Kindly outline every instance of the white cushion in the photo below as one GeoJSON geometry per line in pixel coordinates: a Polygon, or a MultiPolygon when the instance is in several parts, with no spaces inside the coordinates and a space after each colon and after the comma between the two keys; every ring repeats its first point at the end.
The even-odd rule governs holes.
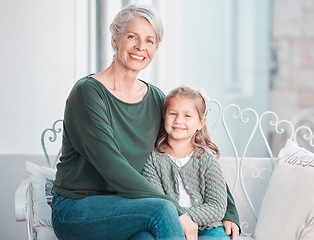
{"type": "Polygon", "coordinates": [[[272,240],[276,239],[293,240],[297,240],[314,239],[313,225],[314,217],[314,154],[307,150],[298,146],[295,142],[288,140],[285,146],[280,152],[278,156],[278,162],[273,173],[263,201],[256,227],[255,236],[256,240],[272,240]]]}
{"type": "Polygon", "coordinates": [[[52,194],[51,192],[54,179],[55,179],[56,169],[39,166],[31,162],[26,161],[26,170],[30,175],[30,179],[32,187],[34,219],[33,218],[34,224],[34,229],[37,234],[38,239],[46,239],[44,240],[56,239],[52,226],[51,217],[51,206],[52,194]]]}

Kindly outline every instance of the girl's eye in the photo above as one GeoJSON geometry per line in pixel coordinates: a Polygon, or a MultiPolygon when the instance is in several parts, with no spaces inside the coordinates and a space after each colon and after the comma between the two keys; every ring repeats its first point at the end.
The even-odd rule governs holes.
{"type": "Polygon", "coordinates": [[[189,115],[188,115],[184,115],[188,118],[192,117],[189,115]]]}
{"type": "Polygon", "coordinates": [[[176,113],[169,113],[169,115],[176,115],[176,113]]]}

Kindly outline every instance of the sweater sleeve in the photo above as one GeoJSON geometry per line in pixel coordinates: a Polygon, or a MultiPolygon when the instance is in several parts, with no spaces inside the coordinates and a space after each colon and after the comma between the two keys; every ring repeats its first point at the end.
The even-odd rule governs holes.
{"type": "MultiPolygon", "coordinates": [[[[142,176],[143,176],[157,189],[164,194],[166,194],[164,190],[163,185],[161,181],[161,176],[159,176],[159,174],[156,168],[155,164],[157,160],[158,159],[154,158],[154,153],[152,153],[147,160],[140,172],[142,176]]],[[[175,199],[171,198],[173,199],[172,201],[175,205],[179,214],[180,215],[181,215],[186,212],[185,211],[178,203],[175,199]]]]}
{"type": "Polygon", "coordinates": [[[239,228],[240,233],[241,233],[240,222],[238,213],[237,208],[236,208],[234,199],[230,191],[228,184],[226,184],[227,188],[227,210],[225,215],[222,221],[227,220],[231,221],[237,224],[239,228]]]}
{"type": "Polygon", "coordinates": [[[161,181],[161,179],[158,173],[154,164],[154,158],[152,153],[147,160],[143,167],[140,171],[140,174],[146,178],[150,183],[151,184],[161,192],[165,194],[161,181]]]}
{"type": "Polygon", "coordinates": [[[101,99],[98,88],[90,84],[86,84],[77,90],[78,92],[73,99],[68,99],[67,108],[70,109],[65,116],[65,124],[69,135],[71,135],[71,142],[75,150],[92,164],[92,165],[102,177],[107,189],[121,196],[129,198],[161,198],[174,202],[171,198],[157,190],[142,176],[131,166],[122,154],[116,141],[113,132],[104,99],[101,99]]]}
{"type": "Polygon", "coordinates": [[[216,227],[218,222],[220,225],[225,213],[227,205],[227,194],[226,185],[221,168],[220,164],[215,156],[211,156],[208,160],[210,164],[209,168],[206,169],[205,176],[205,181],[204,202],[186,209],[187,213],[191,218],[199,227],[200,230],[204,230],[207,226],[216,227]]]}

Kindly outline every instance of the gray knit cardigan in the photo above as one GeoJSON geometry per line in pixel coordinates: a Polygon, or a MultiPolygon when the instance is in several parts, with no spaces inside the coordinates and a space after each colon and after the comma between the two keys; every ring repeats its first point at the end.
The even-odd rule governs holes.
{"type": "Polygon", "coordinates": [[[199,230],[210,229],[215,227],[222,226],[222,220],[225,215],[227,206],[227,195],[226,184],[221,167],[215,155],[208,151],[201,157],[197,158],[204,151],[202,150],[195,156],[191,158],[185,165],[180,168],[173,162],[167,154],[160,153],[155,150],[150,156],[140,172],[154,186],[163,193],[172,197],[178,201],[179,199],[179,184],[176,176],[179,174],[187,192],[191,198],[193,207],[185,208],[187,215],[198,225],[199,230]]]}

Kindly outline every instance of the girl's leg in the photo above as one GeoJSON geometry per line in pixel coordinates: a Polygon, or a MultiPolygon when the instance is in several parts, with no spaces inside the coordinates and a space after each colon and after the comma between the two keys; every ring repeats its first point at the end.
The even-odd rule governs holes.
{"type": "MultiPolygon", "coordinates": [[[[166,200],[149,198],[137,199],[129,199],[116,196],[93,196],[80,199],[74,199],[66,198],[55,192],[52,204],[52,221],[55,232],[58,239],[74,240],[87,239],[107,239],[124,240],[133,237],[137,237],[136,234],[144,231],[151,233],[154,239],[169,239],[173,240],[178,239],[185,239],[181,224],[175,207],[172,203],[166,200]]],[[[146,238],[148,234],[144,234],[146,238]]]]}
{"type": "Polygon", "coordinates": [[[199,231],[198,238],[200,240],[231,240],[231,237],[226,234],[224,228],[221,226],[219,227],[208,230],[199,231]]]}
{"type": "Polygon", "coordinates": [[[127,240],[154,240],[154,238],[152,234],[146,231],[141,231],[143,232],[139,232],[135,234],[130,238],[127,240]]]}

